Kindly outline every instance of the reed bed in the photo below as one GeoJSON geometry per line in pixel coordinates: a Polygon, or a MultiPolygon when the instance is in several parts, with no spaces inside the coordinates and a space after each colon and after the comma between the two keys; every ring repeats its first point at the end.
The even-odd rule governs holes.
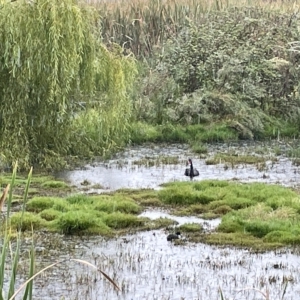
{"type": "Polygon", "coordinates": [[[244,0],[240,1],[234,0],[212,0],[208,1],[186,0],[188,1],[178,0],[174,1],[170,0],[161,1],[161,0],[110,1],[87,1],[88,4],[96,8],[100,15],[102,27],[102,36],[105,43],[115,42],[132,51],[138,57],[149,57],[154,49],[161,47],[169,38],[174,36],[191,20],[196,23],[201,22],[203,15],[213,13],[217,11],[224,11],[231,8],[239,9],[247,7],[255,7],[257,11],[274,12],[282,12],[294,14],[299,11],[300,1],[274,1],[252,0],[244,0]]]}

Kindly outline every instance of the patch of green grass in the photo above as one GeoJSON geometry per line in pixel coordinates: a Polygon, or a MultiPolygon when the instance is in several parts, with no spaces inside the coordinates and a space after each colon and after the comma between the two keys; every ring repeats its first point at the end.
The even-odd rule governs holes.
{"type": "Polygon", "coordinates": [[[35,214],[30,212],[26,212],[22,213],[23,212],[18,212],[14,214],[10,217],[11,227],[18,230],[25,231],[37,230],[43,228],[46,224],[46,222],[39,216],[35,214]]]}
{"type": "Polygon", "coordinates": [[[151,229],[166,228],[170,226],[178,225],[177,224],[177,222],[171,219],[164,217],[165,218],[160,217],[160,218],[153,220],[151,220],[151,225],[152,223],[151,229]]]}
{"type": "Polygon", "coordinates": [[[62,213],[59,211],[52,208],[48,208],[50,209],[45,209],[39,213],[39,216],[43,219],[47,221],[52,221],[59,218],[60,217],[62,213]]]}
{"type": "Polygon", "coordinates": [[[213,124],[212,126],[208,126],[204,132],[201,132],[197,134],[195,140],[208,143],[216,142],[237,141],[238,139],[238,133],[234,130],[230,128],[223,124],[213,124]]]}
{"type": "Polygon", "coordinates": [[[91,198],[94,202],[94,209],[100,211],[104,211],[109,213],[116,212],[129,213],[133,214],[137,214],[142,211],[141,210],[140,206],[134,202],[131,198],[119,195],[107,196],[99,195],[101,196],[92,196],[91,198]]]}
{"type": "Polygon", "coordinates": [[[245,248],[250,248],[254,250],[260,250],[264,251],[278,248],[283,246],[283,244],[279,242],[266,242],[259,238],[253,236],[249,234],[241,232],[227,233],[221,232],[223,233],[214,233],[206,235],[202,237],[201,241],[209,244],[219,245],[223,245],[221,246],[227,245],[245,248]]]}
{"type": "Polygon", "coordinates": [[[147,157],[137,160],[133,161],[133,164],[140,166],[146,166],[148,167],[157,166],[171,164],[179,164],[180,162],[178,156],[159,156],[157,157],[147,157]]]}
{"type": "Polygon", "coordinates": [[[207,146],[203,145],[203,144],[198,142],[194,142],[192,145],[192,151],[198,154],[207,154],[208,152],[208,150],[207,146]]]}
{"type": "Polygon", "coordinates": [[[68,184],[63,181],[51,180],[50,181],[46,181],[41,184],[41,185],[43,188],[60,189],[65,189],[69,188],[68,184]]]}
{"type": "MultiPolygon", "coordinates": [[[[158,192],[160,200],[167,205],[171,205],[176,214],[183,215],[197,215],[204,219],[216,218],[222,216],[221,222],[216,231],[216,239],[223,234],[230,234],[237,237],[243,233],[249,238],[247,243],[250,245],[253,240],[260,239],[260,245],[265,245],[266,249],[274,244],[297,244],[299,239],[297,234],[300,232],[300,196],[293,190],[277,185],[269,185],[261,183],[241,184],[243,183],[209,180],[194,182],[175,182],[162,185],[164,188],[158,192]],[[276,235],[271,232],[280,232],[281,239],[276,240],[276,235]]],[[[238,244],[239,237],[233,241],[234,246],[238,244]]]]}
{"type": "Polygon", "coordinates": [[[152,125],[140,122],[136,122],[131,125],[131,139],[132,143],[137,144],[141,144],[147,142],[169,142],[188,143],[196,141],[200,144],[206,142],[223,142],[227,141],[238,140],[238,135],[235,131],[224,124],[216,124],[210,125],[198,124],[190,125],[172,124],[168,123],[160,125],[152,125]]]}
{"type": "Polygon", "coordinates": [[[42,211],[43,210],[48,209],[53,207],[55,201],[58,200],[58,201],[62,199],[58,198],[52,197],[34,197],[26,203],[26,210],[31,212],[35,212],[37,213],[42,211]]]}
{"type": "Polygon", "coordinates": [[[197,215],[201,215],[206,212],[207,212],[207,206],[200,204],[193,204],[186,207],[180,208],[173,212],[173,214],[180,216],[188,216],[192,215],[193,216],[197,215]]]}
{"type": "Polygon", "coordinates": [[[186,205],[199,203],[203,205],[215,200],[215,196],[205,191],[200,191],[195,188],[195,186],[184,183],[177,183],[177,185],[173,185],[159,191],[158,196],[161,201],[166,204],[179,205],[186,205]]]}
{"type": "Polygon", "coordinates": [[[76,204],[89,205],[94,203],[94,199],[88,196],[89,195],[81,194],[77,194],[69,196],[66,199],[67,202],[71,204],[76,204]]]}
{"type": "Polygon", "coordinates": [[[97,219],[93,213],[88,211],[88,212],[78,210],[76,211],[69,211],[65,213],[61,214],[57,220],[56,225],[59,231],[66,234],[77,234],[81,232],[94,232],[95,228],[99,228],[99,231],[103,231],[108,233],[110,230],[101,220],[97,219]]]}
{"type": "Polygon", "coordinates": [[[263,163],[267,160],[270,159],[261,156],[247,155],[241,155],[223,154],[219,154],[221,153],[217,154],[213,157],[206,160],[206,164],[209,165],[213,165],[221,163],[228,163],[232,165],[233,166],[239,164],[254,164],[263,163]]]}
{"type": "Polygon", "coordinates": [[[144,219],[130,214],[126,214],[118,212],[113,212],[115,213],[107,214],[103,219],[104,223],[111,228],[116,229],[121,229],[130,227],[131,228],[142,226],[144,225],[145,221],[144,219]]]}
{"type": "Polygon", "coordinates": [[[188,223],[184,224],[179,227],[180,231],[185,232],[200,232],[204,229],[203,228],[201,224],[193,223],[188,223]]]}

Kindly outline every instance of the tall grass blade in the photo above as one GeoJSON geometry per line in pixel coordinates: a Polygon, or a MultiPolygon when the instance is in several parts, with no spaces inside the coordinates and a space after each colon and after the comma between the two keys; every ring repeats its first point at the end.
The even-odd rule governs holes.
{"type": "Polygon", "coordinates": [[[78,259],[71,259],[71,261],[77,261],[77,262],[85,264],[93,268],[101,273],[105,278],[111,282],[116,289],[120,291],[121,290],[117,284],[104,272],[96,267],[96,266],[86,261],[78,259]]]}
{"type": "Polygon", "coordinates": [[[2,195],[0,199],[0,212],[4,211],[3,210],[3,207],[8,193],[10,186],[10,184],[8,184],[4,190],[2,195]]]}
{"type": "Polygon", "coordinates": [[[11,275],[10,279],[10,283],[8,297],[12,297],[10,296],[14,294],[15,284],[15,282],[17,271],[18,264],[19,260],[20,246],[20,242],[21,238],[22,237],[18,236],[17,241],[17,245],[16,249],[12,255],[13,256],[14,256],[12,267],[11,275]]]}
{"type": "Polygon", "coordinates": [[[281,300],[283,300],[287,289],[288,282],[286,282],[284,288],[282,295],[281,300]]]}
{"type": "Polygon", "coordinates": [[[21,285],[9,299],[9,300],[13,300],[16,296],[17,295],[18,295],[23,288],[30,282],[39,275],[45,271],[51,268],[56,265],[61,263],[67,261],[67,259],[65,260],[56,262],[44,268],[31,277],[21,285]]]}
{"type": "Polygon", "coordinates": [[[27,201],[28,196],[28,192],[31,181],[33,168],[31,166],[30,172],[28,174],[26,185],[23,198],[22,213],[21,217],[20,228],[22,228],[22,223],[25,210],[25,206],[27,201]]]}
{"type": "Polygon", "coordinates": [[[221,299],[221,300],[225,300],[225,298],[223,294],[222,290],[219,286],[219,291],[221,299]]]}
{"type": "Polygon", "coordinates": [[[12,193],[16,177],[17,167],[18,167],[18,163],[16,162],[14,167],[13,170],[11,181],[9,193],[9,197],[7,203],[7,213],[6,220],[8,226],[8,224],[9,218],[11,206],[12,200],[12,193]]]}
{"type": "Polygon", "coordinates": [[[5,276],[4,269],[5,271],[5,260],[7,255],[7,251],[9,240],[8,234],[6,234],[4,238],[4,241],[2,247],[1,257],[0,274],[0,300],[4,300],[2,293],[3,289],[3,285],[5,276]]]}
{"type": "MultiPolygon", "coordinates": [[[[32,278],[34,275],[35,257],[35,255],[34,248],[33,239],[32,238],[32,243],[30,251],[30,263],[29,278],[32,278]]],[[[26,288],[23,296],[23,300],[25,300],[29,299],[29,300],[33,299],[32,296],[33,284],[33,280],[30,280],[26,286],[26,288]]]]}

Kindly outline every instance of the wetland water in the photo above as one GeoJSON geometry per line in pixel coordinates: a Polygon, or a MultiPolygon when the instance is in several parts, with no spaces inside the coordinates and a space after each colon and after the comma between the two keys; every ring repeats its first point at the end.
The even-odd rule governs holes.
{"type": "MultiPolygon", "coordinates": [[[[37,259],[37,271],[58,259],[73,258],[83,259],[96,265],[114,279],[123,291],[117,293],[102,275],[85,266],[72,262],[67,262],[47,271],[35,281],[35,299],[83,299],[162,300],[166,299],[173,300],[220,299],[219,288],[221,289],[226,300],[257,300],[261,299],[280,300],[300,300],[300,251],[296,249],[285,249],[263,253],[253,253],[249,250],[244,250],[225,247],[217,247],[200,244],[184,243],[178,246],[166,240],[167,233],[162,229],[117,237],[111,240],[104,239],[100,237],[72,237],[39,233],[36,239],[37,259]]],[[[86,192],[99,192],[124,188],[158,188],[161,183],[178,180],[189,180],[183,175],[187,156],[193,158],[194,165],[200,172],[200,176],[194,180],[213,179],[238,180],[244,182],[259,181],[269,183],[276,183],[297,188],[300,181],[299,167],[295,166],[284,154],[287,146],[279,144],[245,144],[209,146],[207,158],[217,152],[230,151],[239,154],[252,154],[260,149],[265,155],[272,155],[273,147],[282,147],[282,154],[275,163],[268,160],[260,172],[255,164],[224,168],[224,164],[206,165],[204,159],[192,154],[187,146],[169,146],[133,147],[117,155],[114,159],[103,162],[96,162],[81,169],[61,173],[57,175],[86,192]],[[178,157],[178,164],[158,164],[153,166],[137,165],[136,161],[146,158],[154,160],[161,156],[178,157]],[[83,186],[82,182],[89,182],[89,186],[83,186]]],[[[148,210],[141,215],[151,218],[168,216],[167,212],[148,210]]],[[[181,224],[194,222],[203,223],[204,219],[171,217],[181,224]]],[[[219,219],[204,224],[208,230],[218,225],[219,219]]]]}

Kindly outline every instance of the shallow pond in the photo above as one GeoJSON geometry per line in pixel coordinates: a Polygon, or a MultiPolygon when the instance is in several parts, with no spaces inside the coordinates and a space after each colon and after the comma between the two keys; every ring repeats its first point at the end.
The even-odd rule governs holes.
{"type": "MultiPolygon", "coordinates": [[[[39,233],[36,238],[37,262],[37,270],[61,259],[72,258],[82,259],[94,264],[113,278],[121,288],[122,292],[115,291],[110,283],[99,273],[86,266],[73,262],[63,263],[45,273],[35,281],[35,299],[105,299],[140,300],[144,299],[171,300],[221,299],[219,289],[221,289],[225,299],[253,300],[263,299],[282,300],[296,300],[300,298],[300,249],[285,249],[263,253],[253,253],[249,250],[240,250],[232,248],[186,243],[183,236],[183,244],[177,245],[166,240],[167,233],[163,230],[156,230],[117,237],[111,240],[100,237],[72,237],[39,233]]],[[[190,180],[183,176],[186,158],[192,156],[195,167],[199,169],[201,175],[194,180],[211,179],[238,180],[245,182],[259,181],[269,183],[277,183],[298,188],[300,180],[299,167],[295,166],[284,154],[287,145],[269,143],[253,144],[242,144],[209,146],[208,158],[218,152],[232,151],[242,154],[254,154],[260,146],[265,155],[272,155],[274,146],[283,148],[277,162],[267,161],[263,170],[259,171],[256,165],[242,165],[226,168],[224,164],[206,165],[204,159],[192,154],[187,146],[181,145],[142,147],[133,147],[119,154],[113,159],[103,162],[96,162],[81,169],[63,172],[56,175],[87,192],[99,192],[124,188],[158,188],[161,183],[178,180],[190,180]],[[177,157],[179,162],[175,164],[137,165],[136,162],[146,157],[155,159],[162,156],[177,157]]],[[[203,224],[205,229],[209,230],[215,228],[220,220],[215,220],[208,222],[198,218],[169,216],[166,211],[148,210],[141,215],[153,218],[168,216],[180,224],[193,222],[203,224]]],[[[24,261],[24,271],[29,269],[24,261]]]]}
{"type": "Polygon", "coordinates": [[[66,180],[76,186],[92,192],[101,192],[102,189],[109,190],[114,190],[122,188],[158,188],[160,184],[167,182],[181,180],[190,180],[184,176],[185,164],[188,157],[193,158],[193,164],[200,172],[200,176],[193,180],[213,179],[236,180],[244,182],[250,182],[259,181],[267,183],[279,183],[283,185],[295,187],[300,185],[300,168],[292,164],[292,161],[286,157],[284,153],[288,150],[288,146],[281,143],[271,142],[269,143],[243,143],[237,144],[208,146],[208,153],[203,159],[191,152],[187,145],[156,145],[149,147],[140,146],[130,148],[119,154],[113,159],[103,162],[95,162],[77,170],[61,172],[57,176],[66,180]],[[215,165],[206,165],[205,161],[216,153],[223,153],[233,153],[240,155],[258,155],[270,158],[262,168],[256,164],[252,165],[242,164],[234,166],[226,165],[222,163],[215,165]],[[174,157],[178,158],[178,163],[174,164],[160,164],[158,159],[162,157],[170,157],[170,163],[174,157]],[[279,148],[283,154],[277,157],[277,162],[270,159],[275,157],[273,148],[279,148]],[[146,158],[145,163],[141,164],[136,163],[146,158]],[[148,162],[152,162],[153,166],[147,165],[147,158],[148,162]],[[83,187],[84,181],[90,184],[83,187]],[[261,152],[264,154],[256,154],[261,152]]]}

